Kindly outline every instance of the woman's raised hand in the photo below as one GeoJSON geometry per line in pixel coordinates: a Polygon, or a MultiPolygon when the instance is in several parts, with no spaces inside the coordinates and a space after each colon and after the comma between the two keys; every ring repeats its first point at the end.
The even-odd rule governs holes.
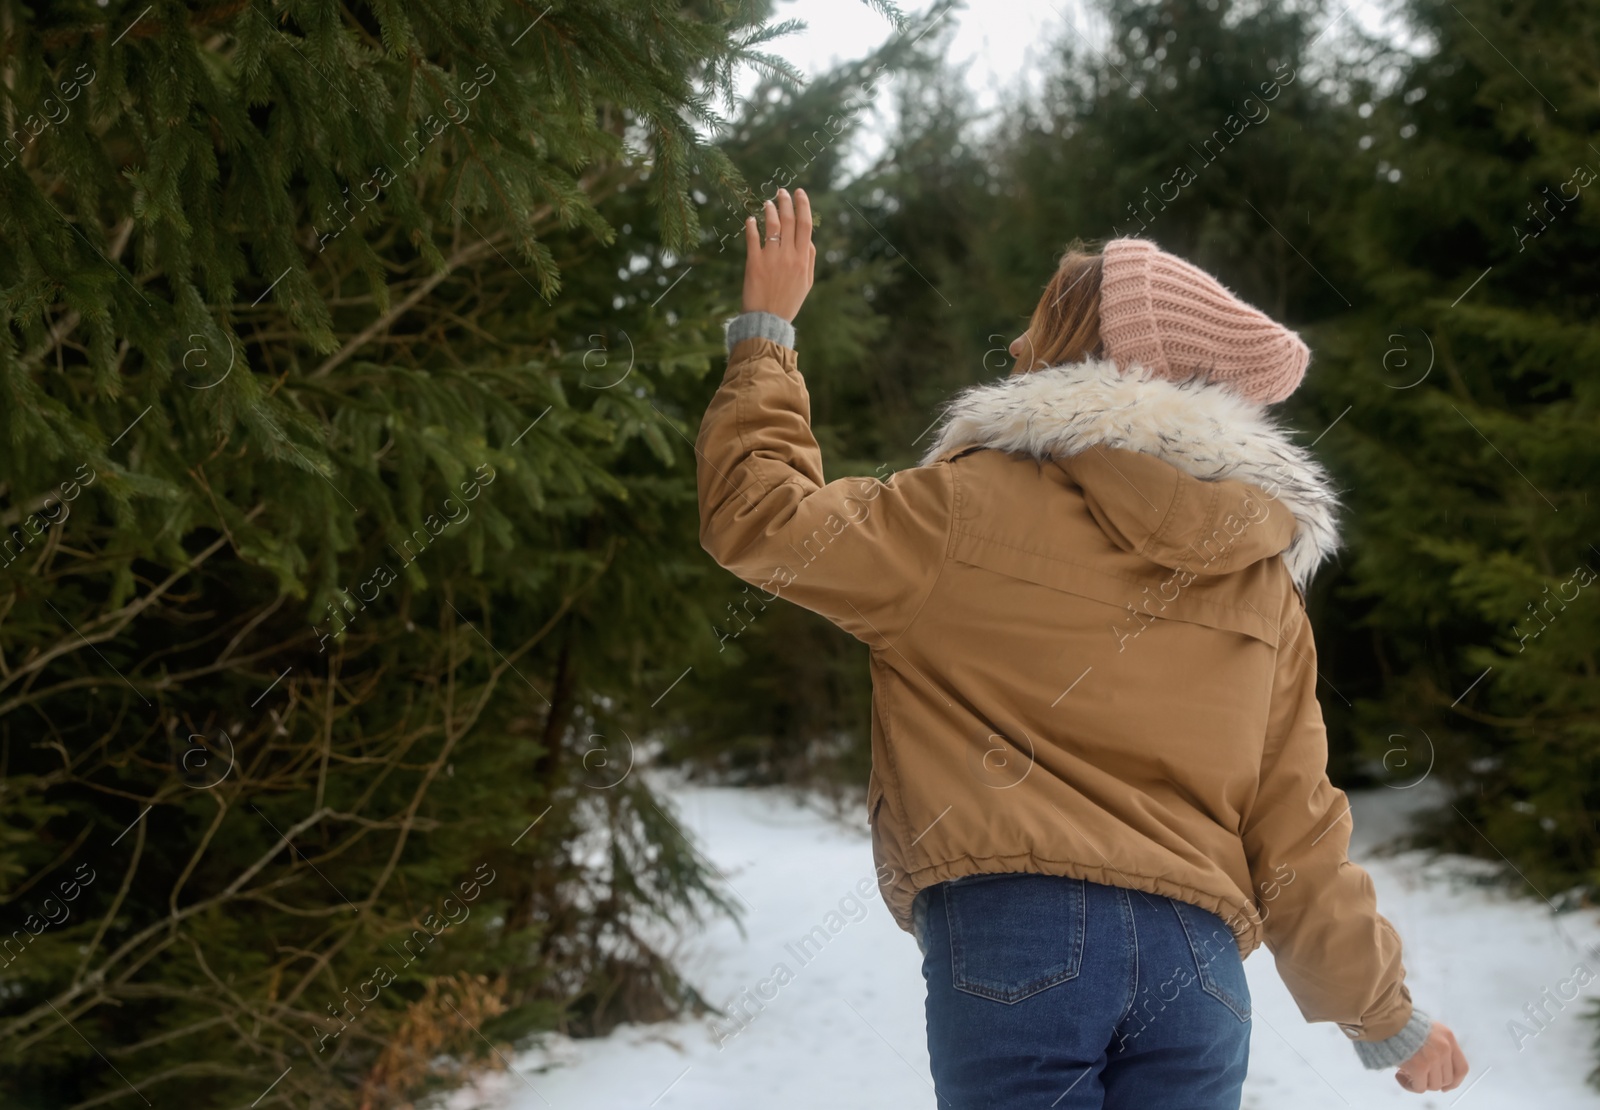
{"type": "Polygon", "coordinates": [[[743,312],[766,311],[791,322],[798,313],[813,283],[816,252],[812,239],[813,222],[809,199],[803,189],[797,189],[793,199],[786,189],[778,189],[777,202],[768,199],[764,204],[765,237],[758,230],[756,217],[748,217],[745,226],[747,256],[742,301],[743,312]]]}

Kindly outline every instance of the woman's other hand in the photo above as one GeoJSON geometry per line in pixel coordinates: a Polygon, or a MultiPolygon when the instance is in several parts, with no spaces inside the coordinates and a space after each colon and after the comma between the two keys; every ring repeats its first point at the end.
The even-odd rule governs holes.
{"type": "Polygon", "coordinates": [[[747,255],[742,302],[743,312],[766,311],[791,322],[798,313],[813,283],[816,252],[812,239],[813,220],[809,200],[803,189],[797,189],[793,199],[786,189],[778,189],[777,202],[768,199],[764,204],[765,237],[758,231],[755,217],[746,218],[745,231],[747,255]]]}
{"type": "Polygon", "coordinates": [[[1405,1089],[1414,1093],[1451,1090],[1458,1086],[1469,1070],[1467,1063],[1453,1033],[1447,1026],[1435,1020],[1422,1047],[1397,1069],[1396,1080],[1405,1089]]]}

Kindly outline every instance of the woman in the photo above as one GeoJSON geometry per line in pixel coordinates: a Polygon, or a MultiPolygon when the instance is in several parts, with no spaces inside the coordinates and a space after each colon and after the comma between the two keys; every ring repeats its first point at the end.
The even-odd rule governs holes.
{"type": "Polygon", "coordinates": [[[1252,1021],[1242,958],[1265,942],[1306,1020],[1338,1022],[1367,1068],[1392,1067],[1407,1091],[1453,1090],[1468,1070],[1451,1031],[1412,1006],[1395,929],[1377,912],[1371,878],[1348,860],[1348,799],[1328,781],[1314,642],[1303,593],[1318,564],[1337,547],[1337,500],[1324,471],[1263,412],[1301,382],[1310,353],[1297,336],[1231,295],[1218,281],[1142,239],[1114,239],[1100,252],[1069,250],[1012,350],[1011,376],[958,394],[922,464],[890,478],[825,481],[791,326],[813,281],[810,201],[783,191],[765,205],[765,237],[749,219],[742,314],[728,326],[729,365],[698,434],[701,541],[717,562],[745,580],[824,615],[869,645],[874,692],[868,810],[882,893],[895,919],[923,947],[929,1054],[941,1107],[1238,1108],[1252,1021]]]}

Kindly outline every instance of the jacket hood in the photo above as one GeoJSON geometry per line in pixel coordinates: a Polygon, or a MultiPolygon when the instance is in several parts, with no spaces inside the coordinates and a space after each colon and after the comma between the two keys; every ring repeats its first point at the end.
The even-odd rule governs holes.
{"type": "Polygon", "coordinates": [[[1249,520],[1249,491],[1220,485],[1206,506],[1163,492],[1161,469],[1130,455],[1120,463],[1102,447],[1150,457],[1206,482],[1236,482],[1255,487],[1287,508],[1294,524],[1291,534],[1284,527],[1245,528],[1229,545],[1228,555],[1209,569],[1215,574],[1281,553],[1292,579],[1303,594],[1319,565],[1338,548],[1341,506],[1327,471],[1261,407],[1202,377],[1174,383],[1136,364],[1124,372],[1110,359],[1091,358],[966,388],[946,404],[938,436],[921,461],[923,466],[973,447],[990,448],[1055,462],[1083,489],[1091,511],[1112,540],[1163,565],[1197,569],[1195,539],[1213,532],[1229,512],[1249,520]]]}

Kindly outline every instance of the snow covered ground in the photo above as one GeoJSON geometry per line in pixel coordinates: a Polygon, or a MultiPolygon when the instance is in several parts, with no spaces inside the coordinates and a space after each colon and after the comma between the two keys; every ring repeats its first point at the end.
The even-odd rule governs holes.
{"type": "MultiPolygon", "coordinates": [[[[679,963],[708,1000],[724,1006],[747,990],[743,1028],[719,1044],[719,1033],[738,1026],[704,1020],[624,1027],[607,1038],[579,1041],[556,1037],[511,1059],[517,1074],[494,1072],[445,1101],[448,1110],[676,1110],[797,1110],[935,1106],[924,1037],[921,961],[914,939],[895,926],[876,892],[864,812],[857,828],[784,791],[666,785],[679,821],[745,904],[745,936],[725,919],[683,941],[679,963]],[[818,924],[837,932],[820,952],[798,954],[791,944],[818,924]]],[[[1420,853],[1378,859],[1371,849],[1403,828],[1404,810],[1420,801],[1415,790],[1379,790],[1354,796],[1354,856],[1374,875],[1381,909],[1402,934],[1413,998],[1456,1031],[1473,1070],[1466,1085],[1446,1094],[1413,1095],[1400,1089],[1390,1071],[1365,1072],[1336,1026],[1306,1024],[1276,974],[1270,953],[1261,948],[1246,962],[1254,1004],[1252,1053],[1243,1106],[1249,1110],[1377,1110],[1382,1107],[1563,1110],[1600,1107],[1600,1094],[1585,1086],[1591,1025],[1579,1017],[1600,994],[1600,920],[1584,910],[1555,917],[1539,898],[1515,899],[1472,880],[1485,869],[1473,860],[1429,861],[1420,853]],[[1523,1008],[1542,1003],[1550,1017],[1535,1024],[1523,1008]],[[1568,995],[1584,983],[1575,1000],[1558,1002],[1562,982],[1568,995]],[[1591,971],[1572,979],[1580,962],[1591,971]]]]}

